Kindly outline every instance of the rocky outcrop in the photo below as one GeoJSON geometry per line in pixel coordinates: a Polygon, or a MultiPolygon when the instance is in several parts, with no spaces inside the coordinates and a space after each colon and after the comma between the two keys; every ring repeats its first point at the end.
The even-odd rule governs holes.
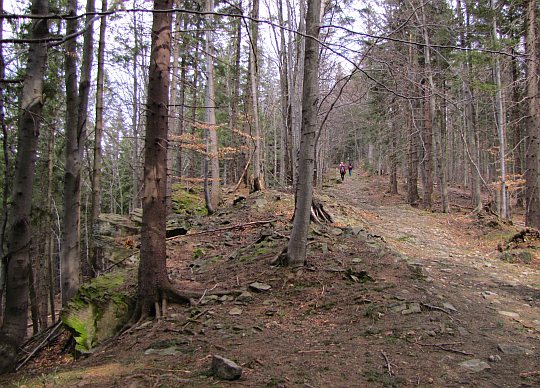
{"type": "Polygon", "coordinates": [[[136,272],[131,269],[127,269],[109,274],[103,275],[82,286],[76,295],[62,311],[61,318],[64,324],[70,329],[76,342],[76,350],[83,353],[88,353],[100,343],[116,334],[130,319],[135,300],[136,272]]]}

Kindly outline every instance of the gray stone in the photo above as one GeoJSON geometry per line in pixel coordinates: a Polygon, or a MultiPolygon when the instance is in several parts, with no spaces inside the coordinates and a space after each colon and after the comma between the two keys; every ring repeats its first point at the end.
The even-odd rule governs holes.
{"type": "Polygon", "coordinates": [[[408,308],[402,311],[401,312],[402,315],[406,315],[415,313],[419,313],[421,312],[421,308],[419,303],[412,303],[408,305],[408,308]]]}
{"type": "Polygon", "coordinates": [[[505,316],[515,319],[518,319],[520,317],[518,313],[505,311],[498,311],[499,314],[505,316]]]}
{"type": "Polygon", "coordinates": [[[253,300],[253,294],[248,291],[243,291],[236,299],[236,301],[243,302],[249,302],[253,300]]]}
{"type": "Polygon", "coordinates": [[[457,312],[457,309],[450,303],[443,303],[443,306],[446,310],[454,312],[457,312]]]}
{"type": "Polygon", "coordinates": [[[218,355],[214,355],[212,359],[211,370],[212,375],[218,378],[225,380],[236,380],[240,378],[242,373],[242,368],[233,361],[218,355]]]}
{"type": "Polygon", "coordinates": [[[265,208],[267,204],[268,201],[266,199],[262,198],[258,198],[255,200],[255,204],[257,208],[261,210],[265,208]]]}
{"type": "Polygon", "coordinates": [[[392,307],[391,310],[392,312],[399,313],[405,310],[407,310],[407,305],[405,303],[392,307]]]}
{"type": "Polygon", "coordinates": [[[257,292],[262,292],[267,291],[271,289],[271,286],[267,284],[258,282],[254,282],[250,284],[249,283],[249,288],[254,291],[257,292]]]}
{"type": "Polygon", "coordinates": [[[498,344],[498,349],[503,353],[509,355],[532,355],[533,353],[531,350],[514,344],[498,344]]]}
{"type": "Polygon", "coordinates": [[[479,359],[472,359],[460,363],[459,365],[474,372],[480,372],[484,370],[489,369],[491,368],[489,364],[479,359]]]}
{"type": "Polygon", "coordinates": [[[181,350],[174,346],[172,347],[161,349],[155,349],[151,348],[147,349],[144,353],[146,355],[156,354],[162,356],[172,356],[177,355],[182,353],[181,350]]]}
{"type": "Polygon", "coordinates": [[[329,252],[328,245],[327,243],[321,243],[320,245],[322,253],[325,254],[327,254],[329,252]]]}
{"type": "Polygon", "coordinates": [[[488,358],[489,361],[492,362],[496,362],[501,361],[501,357],[498,355],[490,355],[488,358]]]}
{"type": "Polygon", "coordinates": [[[360,258],[354,258],[350,261],[352,261],[352,263],[359,264],[357,263],[361,263],[364,261],[360,258]]]}
{"type": "Polygon", "coordinates": [[[235,307],[231,309],[228,314],[234,316],[238,316],[242,314],[242,309],[238,307],[235,307]]]}
{"type": "Polygon", "coordinates": [[[343,230],[340,228],[333,228],[330,230],[330,234],[334,236],[341,236],[343,234],[343,230]]]}

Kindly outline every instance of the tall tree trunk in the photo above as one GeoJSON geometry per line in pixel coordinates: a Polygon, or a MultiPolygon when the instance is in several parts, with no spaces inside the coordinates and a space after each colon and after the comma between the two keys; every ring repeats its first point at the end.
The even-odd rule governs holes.
{"type": "MultiPolygon", "coordinates": [[[[513,57],[511,64],[511,69],[512,78],[511,82],[512,88],[512,99],[510,115],[510,120],[513,124],[512,132],[513,146],[513,173],[519,179],[523,173],[523,152],[524,148],[522,143],[523,135],[521,118],[521,106],[520,101],[523,97],[523,93],[522,89],[518,83],[519,75],[517,55],[513,57]]],[[[516,194],[516,208],[524,208],[524,190],[518,187],[516,194]]],[[[516,54],[516,49],[512,49],[513,54],[516,54]]],[[[518,41],[516,37],[515,41],[518,41]]]]}
{"type": "MultiPolygon", "coordinates": [[[[174,28],[171,35],[172,57],[171,75],[169,97],[170,104],[169,109],[169,128],[171,128],[173,134],[176,133],[180,119],[178,113],[179,108],[176,103],[179,95],[178,86],[178,79],[180,56],[180,47],[181,23],[183,18],[181,13],[174,13],[174,28]]],[[[172,186],[173,180],[177,175],[175,168],[175,160],[179,160],[176,156],[179,152],[179,148],[174,146],[173,141],[167,145],[169,149],[167,166],[168,168],[167,178],[168,182],[167,187],[167,213],[170,213],[172,209],[172,186]]],[[[173,8],[180,8],[180,0],[173,0],[173,8]]]]}
{"type": "MultiPolygon", "coordinates": [[[[86,10],[87,14],[86,21],[89,25],[84,34],[83,55],[79,88],[77,92],[76,57],[76,39],[70,39],[66,44],[65,66],[66,78],[66,158],[64,184],[63,242],[61,252],[61,272],[62,302],[63,306],[75,295],[80,283],[80,207],[82,162],[85,149],[88,102],[93,54],[93,34],[92,21],[94,17],[95,7],[94,0],[87,0],[86,10]]],[[[68,14],[76,15],[77,0],[69,0],[68,7],[68,14]]],[[[69,19],[67,23],[68,34],[77,30],[77,20],[69,19]]]]}
{"type": "MultiPolygon", "coordinates": [[[[495,53],[493,56],[493,69],[496,87],[495,106],[496,121],[499,144],[499,156],[500,178],[500,216],[505,219],[510,218],[509,210],[506,180],[506,126],[505,111],[503,99],[502,88],[501,73],[499,55],[495,53]]],[[[492,16],[492,38],[495,50],[497,49],[498,41],[496,4],[496,0],[491,0],[492,16]]]]}
{"type": "Polygon", "coordinates": [[[306,258],[306,250],[310,219],[310,215],[313,192],[313,176],[315,152],[315,142],[317,123],[317,114],[319,98],[319,86],[318,82],[319,64],[319,32],[321,8],[321,0],[308,0],[306,16],[306,30],[302,100],[302,120],[300,150],[298,172],[298,183],[296,189],[296,200],[293,227],[287,249],[285,262],[292,267],[304,266],[306,258]]]}
{"type": "MultiPolygon", "coordinates": [[[[192,124],[191,129],[192,135],[195,136],[196,134],[196,127],[194,124],[197,123],[197,108],[199,96],[198,89],[199,91],[199,80],[200,76],[199,71],[199,66],[201,47],[201,42],[203,39],[204,30],[201,26],[202,22],[202,18],[197,18],[196,29],[197,33],[196,36],[194,54],[192,90],[191,97],[191,112],[190,116],[192,124]]],[[[191,152],[191,167],[190,176],[192,177],[196,176],[195,168],[196,166],[196,160],[197,156],[196,152],[191,152]]]]}
{"type": "Polygon", "coordinates": [[[278,20],[279,24],[282,28],[279,29],[280,41],[279,63],[281,112],[282,123],[280,126],[280,158],[279,179],[282,185],[285,185],[288,177],[287,168],[290,164],[290,157],[286,146],[287,144],[287,137],[291,130],[291,120],[289,102],[289,95],[288,62],[288,51],[285,36],[285,25],[283,15],[283,5],[282,0],[278,0],[278,20]]]}
{"type": "Polygon", "coordinates": [[[397,142],[396,135],[397,137],[397,132],[393,122],[392,122],[390,146],[390,161],[389,159],[390,164],[389,189],[390,194],[394,195],[398,194],[398,190],[397,167],[397,142]]]}
{"type": "MultiPolygon", "coordinates": [[[[179,49],[181,58],[180,61],[180,91],[176,95],[175,104],[178,117],[178,122],[176,133],[179,137],[183,136],[185,129],[185,105],[186,95],[187,73],[187,52],[188,38],[183,35],[181,45],[179,49]]],[[[184,159],[183,150],[180,141],[176,155],[176,171],[180,182],[183,175],[184,163],[184,159]]],[[[185,13],[182,14],[183,28],[182,28],[185,32],[188,28],[189,15],[185,13]]]]}
{"type": "MultiPolygon", "coordinates": [[[[102,153],[101,145],[103,130],[103,105],[104,83],[104,70],[106,35],[106,17],[101,18],[98,52],[98,60],[96,98],[96,115],[93,158],[92,180],[91,218],[90,223],[92,229],[91,238],[91,261],[90,265],[93,276],[96,276],[103,266],[103,257],[102,249],[97,245],[94,237],[96,233],[98,219],[101,211],[101,175],[102,153]]],[[[102,0],[102,12],[107,12],[107,0],[102,0]]]]}
{"type": "Polygon", "coordinates": [[[536,0],[527,0],[526,19],[527,23],[526,32],[526,43],[527,85],[528,117],[527,124],[527,131],[528,133],[526,150],[526,171],[525,175],[526,183],[526,213],[525,221],[526,225],[535,228],[540,229],[540,182],[539,178],[540,170],[539,162],[540,144],[540,113],[539,106],[540,102],[538,77],[540,76],[538,63],[539,57],[537,49],[538,36],[536,0]]]}
{"type": "Polygon", "coordinates": [[[418,101],[411,101],[405,109],[407,117],[407,122],[409,130],[408,152],[407,185],[407,203],[413,206],[417,205],[419,201],[418,184],[418,166],[419,162],[418,157],[418,131],[414,122],[414,111],[413,107],[418,101]]]}
{"type": "Polygon", "coordinates": [[[54,282],[55,278],[54,274],[55,270],[54,263],[54,244],[53,221],[53,193],[54,171],[55,154],[54,153],[55,128],[51,126],[47,142],[47,191],[46,210],[49,223],[49,227],[47,228],[45,250],[47,265],[46,264],[47,275],[47,281],[48,301],[51,317],[51,322],[54,322],[56,317],[55,306],[55,291],[54,282]]]}
{"type": "MultiPolygon", "coordinates": [[[[447,108],[445,99],[442,99],[439,117],[439,130],[437,134],[437,160],[438,182],[441,198],[441,211],[444,213],[450,213],[450,208],[448,190],[447,163],[447,111],[446,113],[447,108]]],[[[442,92],[446,90],[443,82],[442,92]]]]}
{"type": "MultiPolygon", "coordinates": [[[[219,204],[220,198],[220,179],[218,151],[218,140],[215,111],[215,96],[214,73],[214,51],[212,35],[213,23],[213,17],[211,14],[208,18],[206,37],[207,67],[207,80],[205,104],[206,110],[206,120],[209,143],[208,147],[211,170],[211,180],[210,201],[211,207],[206,208],[215,210],[219,204]]],[[[207,12],[214,13],[214,0],[207,0],[207,12]]]]}
{"type": "MultiPolygon", "coordinates": [[[[4,290],[5,286],[7,261],[5,255],[5,246],[6,236],[5,236],[8,218],[9,181],[9,155],[8,132],[5,120],[4,97],[5,99],[4,89],[0,87],[0,125],[2,132],[2,144],[4,168],[2,191],[2,203],[0,221],[0,325],[3,317],[4,290]]],[[[0,45],[0,78],[5,79],[5,64],[3,52],[3,45],[0,45]]],[[[0,20],[0,40],[3,39],[3,17],[0,20]]],[[[3,15],[3,0],[0,0],[0,11],[3,15]]]]}
{"type": "Polygon", "coordinates": [[[252,191],[258,191],[263,190],[265,186],[261,168],[262,159],[261,140],[261,133],[259,121],[258,86],[258,71],[259,67],[258,60],[258,24],[257,20],[259,16],[259,0],[253,0],[250,25],[251,26],[249,72],[250,84],[251,89],[250,94],[251,100],[249,117],[252,121],[253,126],[252,131],[255,140],[253,162],[253,171],[254,171],[252,191]]]}
{"type": "MultiPolygon", "coordinates": [[[[296,61],[292,61],[292,52],[289,62],[292,66],[289,70],[291,82],[290,90],[291,122],[292,129],[290,138],[291,150],[291,162],[293,187],[297,187],[299,175],[299,149],[301,134],[301,127],[303,123],[302,112],[303,101],[302,99],[304,75],[305,45],[306,40],[300,37],[306,30],[306,3],[303,1],[299,1],[299,24],[297,30],[300,34],[296,35],[296,61]]],[[[289,12],[290,31],[292,31],[293,7],[290,1],[287,1],[289,12]]]]}
{"type": "MultiPolygon", "coordinates": [[[[233,138],[233,147],[240,149],[242,142],[242,138],[239,136],[235,136],[235,134],[238,130],[238,118],[239,100],[241,83],[240,76],[240,69],[242,38],[242,19],[238,17],[235,22],[236,35],[234,45],[235,50],[233,74],[231,83],[232,85],[232,95],[230,101],[230,115],[229,128],[231,135],[233,138]]],[[[238,157],[233,158],[233,177],[236,182],[238,179],[241,168],[238,162],[238,157]]],[[[235,12],[240,15],[242,12],[242,1],[240,0],[236,9],[235,12]]]]}
{"type": "MultiPolygon", "coordinates": [[[[138,59],[140,55],[140,43],[139,41],[141,33],[138,23],[137,13],[133,13],[133,40],[134,44],[133,51],[133,65],[132,69],[133,73],[133,87],[132,110],[132,120],[131,122],[133,138],[134,138],[131,158],[132,162],[132,184],[131,203],[130,208],[132,210],[140,206],[140,183],[139,168],[140,164],[139,145],[139,124],[140,120],[138,107],[139,101],[139,78],[138,59]]],[[[136,0],[133,0],[133,8],[137,8],[136,0]]]]}
{"type": "Polygon", "coordinates": [[[430,210],[432,206],[433,182],[433,122],[435,107],[435,91],[433,79],[431,59],[431,48],[427,24],[426,11],[426,5],[421,7],[422,15],[422,30],[424,42],[424,78],[423,82],[424,90],[424,125],[423,130],[424,154],[423,163],[425,179],[423,203],[423,207],[430,210]]]}
{"type": "MultiPolygon", "coordinates": [[[[46,43],[30,43],[29,47],[26,77],[23,84],[20,107],[20,119],[18,125],[18,140],[15,172],[13,177],[11,215],[9,226],[7,275],[6,288],[6,302],[4,318],[0,332],[1,348],[11,347],[12,351],[3,353],[9,356],[0,358],[0,373],[12,369],[16,360],[17,348],[23,341],[27,333],[28,313],[30,260],[29,255],[32,234],[30,217],[34,176],[34,171],[43,103],[43,82],[47,61],[47,48],[46,43]]],[[[48,35],[47,19],[33,19],[30,37],[35,40],[45,39],[48,35]]],[[[49,5],[47,0],[32,0],[31,15],[47,15],[49,11],[49,5]]]]}
{"type": "MultiPolygon", "coordinates": [[[[143,207],[140,260],[138,276],[138,303],[135,316],[145,317],[159,314],[154,305],[162,301],[162,287],[169,284],[166,268],[166,193],[168,117],[170,48],[171,34],[171,13],[165,12],[156,12],[153,14],[151,56],[149,71],[146,134],[145,141],[143,191],[142,201],[143,207]]],[[[172,0],[154,0],[154,7],[155,11],[170,9],[172,5],[172,0]]]]}

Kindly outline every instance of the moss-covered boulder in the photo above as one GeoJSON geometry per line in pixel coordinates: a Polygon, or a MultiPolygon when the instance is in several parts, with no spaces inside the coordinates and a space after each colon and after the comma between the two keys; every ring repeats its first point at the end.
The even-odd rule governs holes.
{"type": "Polygon", "coordinates": [[[191,189],[185,189],[181,184],[172,184],[172,191],[171,199],[172,203],[172,209],[174,213],[189,216],[206,215],[207,211],[205,205],[203,194],[191,189]]]}
{"type": "Polygon", "coordinates": [[[124,270],[101,276],[82,286],[76,295],[63,310],[61,314],[62,321],[71,331],[76,342],[75,350],[84,353],[89,353],[96,345],[113,336],[127,323],[133,310],[135,299],[136,271],[132,270],[124,270]]]}

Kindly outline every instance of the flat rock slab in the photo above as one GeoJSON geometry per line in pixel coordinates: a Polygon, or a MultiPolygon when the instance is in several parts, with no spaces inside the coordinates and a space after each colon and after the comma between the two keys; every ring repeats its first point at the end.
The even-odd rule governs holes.
{"type": "Polygon", "coordinates": [[[446,310],[454,312],[457,312],[457,309],[450,303],[447,302],[443,303],[443,306],[446,310]]]}
{"type": "Polygon", "coordinates": [[[253,300],[253,296],[249,291],[245,291],[243,292],[235,299],[239,302],[249,302],[253,300]]]}
{"type": "Polygon", "coordinates": [[[421,307],[419,303],[410,303],[409,305],[408,303],[408,308],[401,311],[402,316],[403,315],[406,315],[416,313],[420,313],[421,311],[421,307]]]}
{"type": "Polygon", "coordinates": [[[509,355],[532,355],[533,351],[529,349],[513,344],[498,344],[498,349],[503,353],[509,355]]]}
{"type": "Polygon", "coordinates": [[[460,363],[459,365],[473,372],[480,372],[484,370],[489,369],[491,368],[489,364],[486,362],[479,359],[471,359],[460,363]]]}
{"type": "Polygon", "coordinates": [[[169,347],[171,348],[157,349],[149,348],[143,353],[146,355],[156,354],[162,356],[174,356],[182,353],[182,351],[176,347],[169,347]]]}
{"type": "Polygon", "coordinates": [[[519,317],[520,317],[518,313],[506,311],[498,311],[499,314],[505,316],[515,319],[519,319],[519,317]]]}
{"type": "Polygon", "coordinates": [[[214,355],[212,359],[211,370],[212,375],[218,378],[225,380],[236,380],[240,378],[242,373],[242,368],[233,361],[218,355],[214,355]]]}
{"type": "Polygon", "coordinates": [[[249,283],[249,288],[253,291],[258,292],[262,292],[269,291],[271,288],[271,286],[267,284],[258,282],[254,282],[250,284],[249,283]]]}
{"type": "Polygon", "coordinates": [[[228,314],[234,316],[238,316],[242,314],[242,309],[237,307],[235,307],[230,310],[228,314]]]}

